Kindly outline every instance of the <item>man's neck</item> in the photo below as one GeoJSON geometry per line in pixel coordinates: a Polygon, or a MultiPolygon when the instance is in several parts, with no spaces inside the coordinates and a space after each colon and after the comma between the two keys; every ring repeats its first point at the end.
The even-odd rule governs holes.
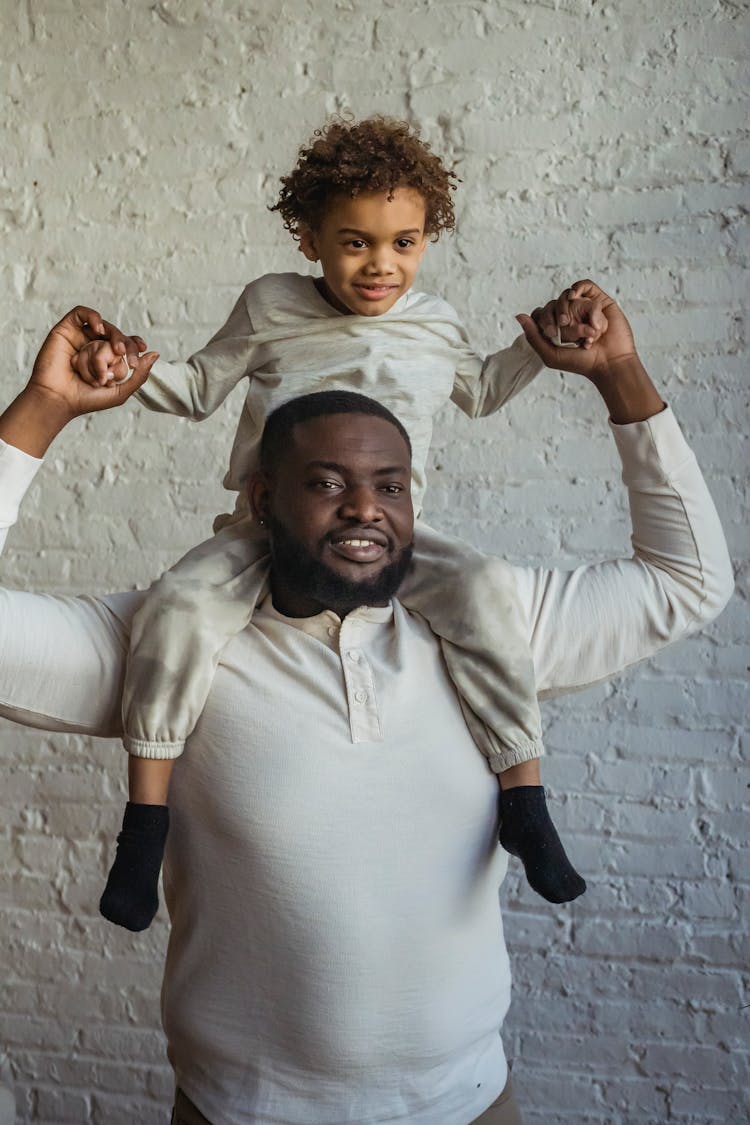
{"type": "MultiPolygon", "coordinates": [[[[271,583],[272,603],[276,611],[286,617],[295,618],[307,618],[316,616],[321,613],[327,611],[334,612],[342,621],[350,612],[362,606],[348,602],[344,604],[329,602],[325,604],[297,590],[289,589],[283,582],[272,576],[271,583]]],[[[381,607],[389,606],[390,598],[369,601],[365,604],[381,607]]]]}

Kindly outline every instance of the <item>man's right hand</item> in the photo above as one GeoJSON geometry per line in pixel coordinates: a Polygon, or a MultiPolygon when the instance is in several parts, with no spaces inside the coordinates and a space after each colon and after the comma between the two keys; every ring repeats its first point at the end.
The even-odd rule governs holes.
{"type": "Polygon", "coordinates": [[[573,310],[578,302],[592,303],[599,321],[604,320],[604,328],[596,340],[586,342],[586,346],[575,349],[561,348],[548,340],[554,326],[553,312],[559,313],[561,298],[533,311],[530,315],[521,314],[517,318],[528,340],[548,368],[580,374],[596,382],[598,378],[608,376],[618,364],[637,358],[636,348],[631,329],[626,317],[615,301],[590,279],[577,282],[564,294],[573,310]]]}
{"type": "Polygon", "coordinates": [[[96,310],[79,305],[70,311],[48,334],[37,357],[27,386],[0,418],[0,438],[33,456],[41,457],[55,436],[75,417],[121,405],[145,382],[158,354],[154,352],[146,353],[137,360],[132,376],[124,383],[101,386],[89,385],[80,378],[73,365],[78,352],[95,334],[104,334],[104,323],[96,310]]]}
{"type": "Polygon", "coordinates": [[[662,411],[665,406],[639,359],[631,328],[624,314],[615,301],[591,280],[586,279],[575,283],[567,292],[569,301],[592,300],[606,321],[606,330],[587,346],[570,349],[557,346],[546,339],[550,305],[536,310],[530,315],[521,314],[517,318],[529,342],[547,367],[583,375],[593,383],[607,405],[612,423],[621,424],[643,421],[662,411]]]}

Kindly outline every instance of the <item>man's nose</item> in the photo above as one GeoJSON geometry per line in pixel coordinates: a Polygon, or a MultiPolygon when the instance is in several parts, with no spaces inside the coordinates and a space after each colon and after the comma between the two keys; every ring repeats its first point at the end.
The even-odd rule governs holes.
{"type": "Polygon", "coordinates": [[[379,494],[375,489],[368,486],[356,486],[348,489],[339,509],[339,514],[341,518],[353,520],[364,523],[375,522],[382,518],[382,507],[379,494]]]}

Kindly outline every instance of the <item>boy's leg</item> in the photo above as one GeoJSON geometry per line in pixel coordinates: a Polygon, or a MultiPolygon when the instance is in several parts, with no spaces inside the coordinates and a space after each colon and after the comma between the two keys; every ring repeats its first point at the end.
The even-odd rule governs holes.
{"type": "Polygon", "coordinates": [[[540,895],[553,902],[570,901],[585,891],[585,882],[570,864],[547,810],[544,791],[540,783],[538,759],[544,752],[531,656],[512,570],[505,561],[484,555],[455,538],[439,533],[419,521],[415,530],[415,566],[398,594],[405,605],[423,615],[440,638],[445,661],[458,693],[470,733],[500,779],[501,845],[522,860],[530,884],[540,895]]]}
{"type": "Polygon", "coordinates": [[[129,760],[129,799],[124,814],[122,828],[118,836],[116,855],[98,908],[105,918],[134,932],[140,932],[149,926],[158,909],[158,881],[169,824],[168,791],[174,759],[145,759],[130,755],[129,760]]]}
{"type": "Polygon", "coordinates": [[[179,756],[202,711],[211,686],[220,653],[228,641],[246,627],[260,598],[267,592],[269,567],[267,535],[250,516],[230,525],[188,553],[153,585],[133,620],[123,696],[124,743],[127,751],[140,757],[165,759],[179,756]]]}
{"type": "Polygon", "coordinates": [[[203,709],[223,646],[249,623],[256,604],[268,585],[267,536],[247,517],[191,551],[153,586],[134,619],[123,696],[124,744],[130,754],[129,797],[115,859],[99,906],[104,917],[133,931],[147,928],[158,907],[157,885],[168,828],[167,792],[173,760],[179,756],[203,709]]]}

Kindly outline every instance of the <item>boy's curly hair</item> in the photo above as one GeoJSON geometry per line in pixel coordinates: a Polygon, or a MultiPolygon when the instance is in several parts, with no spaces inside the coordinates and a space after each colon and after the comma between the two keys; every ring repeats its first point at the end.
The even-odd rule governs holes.
{"type": "Polygon", "coordinates": [[[448,169],[430,147],[407,122],[378,115],[358,122],[335,118],[323,129],[316,130],[308,146],[300,149],[297,164],[289,175],[281,178],[282,188],[277,203],[268,209],[280,212],[286,229],[297,239],[301,227],[317,229],[334,195],[356,196],[361,192],[387,191],[391,196],[398,187],[412,188],[420,193],[426,204],[425,233],[437,237],[442,230],[453,230],[455,221],[451,194],[459,181],[452,169],[448,169]]]}

